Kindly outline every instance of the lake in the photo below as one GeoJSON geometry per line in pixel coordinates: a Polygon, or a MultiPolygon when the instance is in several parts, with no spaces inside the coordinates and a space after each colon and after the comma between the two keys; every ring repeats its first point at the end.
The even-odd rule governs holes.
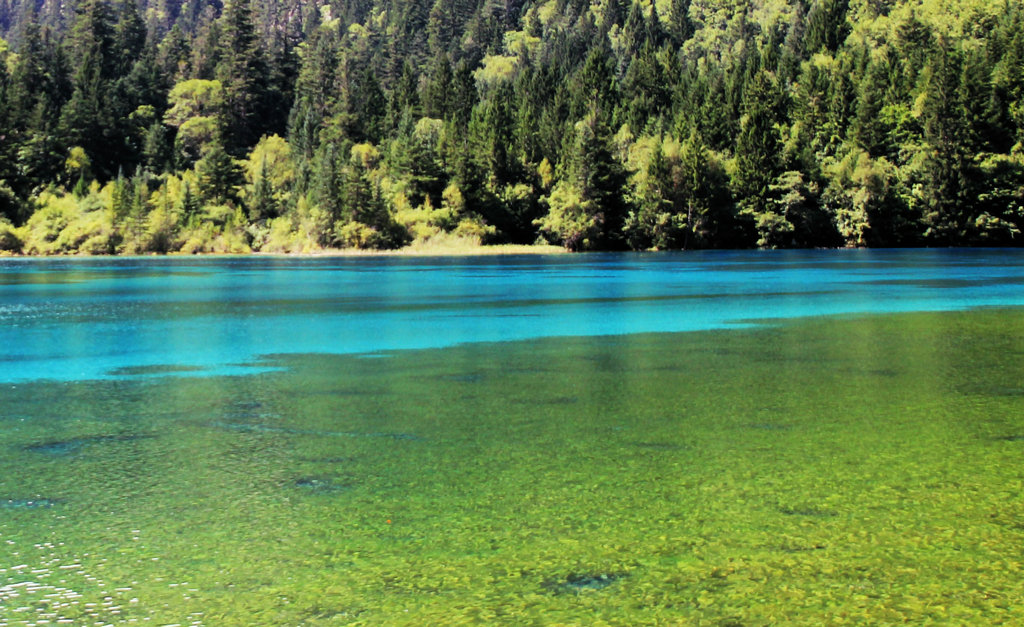
{"type": "Polygon", "coordinates": [[[490,624],[675,624],[1004,623],[1024,620],[1020,551],[1024,531],[1024,250],[914,250],[910,251],[770,251],[444,258],[128,258],[0,259],[0,624],[361,625],[490,624]]]}

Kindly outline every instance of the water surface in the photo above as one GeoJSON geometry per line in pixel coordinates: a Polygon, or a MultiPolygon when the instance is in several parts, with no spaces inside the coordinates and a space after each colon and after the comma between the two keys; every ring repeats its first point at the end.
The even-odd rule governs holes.
{"type": "Polygon", "coordinates": [[[287,353],[362,353],[551,337],[687,331],[734,327],[764,318],[790,318],[835,314],[946,310],[1024,304],[1024,254],[1017,250],[930,250],[896,251],[857,250],[853,251],[768,251],[598,255],[440,258],[179,258],[13,259],[0,262],[0,381],[14,382],[46,378],[64,381],[178,374],[190,376],[240,374],[266,369],[263,356],[287,353]]]}
{"type": "Polygon", "coordinates": [[[1020,308],[1021,255],[1010,251],[830,252],[492,259],[181,259],[13,261],[3,267],[3,386],[0,390],[0,625],[76,624],[291,625],[600,624],[614,625],[1012,624],[1024,620],[1020,550],[1024,537],[1024,308],[1020,308]]]}

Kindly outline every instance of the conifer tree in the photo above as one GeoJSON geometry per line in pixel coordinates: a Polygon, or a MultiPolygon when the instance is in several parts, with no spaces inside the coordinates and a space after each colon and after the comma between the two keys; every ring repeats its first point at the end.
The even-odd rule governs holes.
{"type": "Polygon", "coordinates": [[[307,45],[296,82],[294,100],[288,120],[288,135],[296,151],[305,161],[310,161],[319,145],[321,131],[325,119],[335,106],[338,91],[337,78],[338,56],[334,30],[330,28],[320,28],[315,31],[307,45]]]}
{"type": "Polygon", "coordinates": [[[424,114],[429,117],[445,120],[450,119],[455,109],[452,91],[453,91],[454,75],[447,54],[442,52],[436,55],[432,64],[425,90],[422,98],[424,114]]]}
{"type": "Polygon", "coordinates": [[[112,76],[121,76],[127,74],[131,69],[145,45],[147,35],[146,26],[141,17],[135,0],[120,0],[115,6],[116,15],[111,36],[112,76]]]}
{"type": "Polygon", "coordinates": [[[321,146],[317,153],[313,186],[313,198],[320,208],[328,217],[330,224],[333,225],[343,217],[344,206],[341,192],[343,177],[343,171],[339,163],[335,144],[328,143],[321,146]]]}
{"type": "Polygon", "coordinates": [[[108,6],[103,0],[84,0],[78,7],[68,46],[68,56],[72,63],[71,81],[73,89],[70,99],[63,108],[60,121],[61,133],[66,144],[82,147],[92,160],[94,172],[104,179],[108,178],[117,170],[117,145],[112,146],[109,138],[114,124],[106,101],[110,80],[116,68],[116,60],[113,51],[112,21],[108,6]]]}
{"type": "Polygon", "coordinates": [[[214,73],[224,88],[224,148],[231,154],[240,156],[252,146],[267,129],[267,118],[268,64],[257,36],[253,21],[250,0],[229,0],[226,4],[220,22],[221,26],[218,43],[219,59],[214,73]]]}
{"type": "Polygon", "coordinates": [[[922,180],[923,202],[923,221],[927,228],[924,234],[926,238],[943,245],[958,241],[967,235],[969,210],[967,195],[968,158],[966,153],[968,133],[963,104],[960,99],[961,56],[959,51],[942,42],[931,59],[922,115],[924,122],[924,138],[927,154],[922,180]]]}
{"type": "Polygon", "coordinates": [[[243,181],[241,170],[233,158],[229,155],[220,140],[215,140],[208,146],[205,154],[196,164],[196,173],[198,177],[199,195],[205,204],[214,205],[233,203],[237,203],[238,193],[243,181]]]}
{"type": "Polygon", "coordinates": [[[856,115],[851,128],[853,137],[862,148],[875,157],[890,154],[889,138],[891,129],[887,127],[881,112],[886,103],[887,82],[890,75],[890,70],[887,57],[881,56],[871,61],[858,90],[856,115]]]}
{"type": "Polygon", "coordinates": [[[689,13],[691,4],[691,0],[672,0],[670,7],[668,32],[673,39],[677,46],[683,44],[692,37],[695,29],[689,13]]]}
{"type": "Polygon", "coordinates": [[[564,162],[565,179],[576,185],[583,199],[591,203],[590,214],[598,228],[596,236],[588,247],[620,249],[623,245],[623,228],[627,212],[624,194],[626,180],[624,168],[611,152],[611,132],[594,109],[576,127],[575,137],[564,162]]]}
{"type": "Polygon", "coordinates": [[[770,184],[780,172],[780,143],[776,126],[779,119],[779,100],[778,87],[773,76],[763,69],[756,76],[746,95],[743,108],[742,126],[736,145],[736,160],[735,187],[737,196],[741,198],[747,210],[757,214],[766,211],[770,184]]]}
{"type": "Polygon", "coordinates": [[[807,16],[806,29],[804,36],[804,48],[808,55],[823,51],[833,53],[837,51],[847,36],[849,32],[846,16],[848,9],[848,0],[815,0],[807,16]]]}

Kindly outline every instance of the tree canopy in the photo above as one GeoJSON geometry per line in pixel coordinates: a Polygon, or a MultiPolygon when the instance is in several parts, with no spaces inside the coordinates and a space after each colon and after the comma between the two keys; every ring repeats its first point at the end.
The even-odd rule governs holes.
{"type": "Polygon", "coordinates": [[[71,5],[8,0],[0,12],[0,251],[32,254],[200,251],[298,251],[326,247],[397,247],[413,241],[455,236],[485,243],[547,241],[574,250],[772,247],[1019,245],[1024,227],[1024,2],[968,0],[551,0],[486,4],[461,0],[273,0],[190,1],[82,0],[71,5]]]}

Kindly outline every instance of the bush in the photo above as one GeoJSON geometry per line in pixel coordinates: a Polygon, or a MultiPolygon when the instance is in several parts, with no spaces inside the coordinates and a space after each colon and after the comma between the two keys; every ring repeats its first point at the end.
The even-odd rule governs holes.
{"type": "Polygon", "coordinates": [[[5,219],[0,218],[0,252],[7,253],[18,253],[22,252],[23,242],[20,231],[13,226],[10,222],[5,219]]]}

